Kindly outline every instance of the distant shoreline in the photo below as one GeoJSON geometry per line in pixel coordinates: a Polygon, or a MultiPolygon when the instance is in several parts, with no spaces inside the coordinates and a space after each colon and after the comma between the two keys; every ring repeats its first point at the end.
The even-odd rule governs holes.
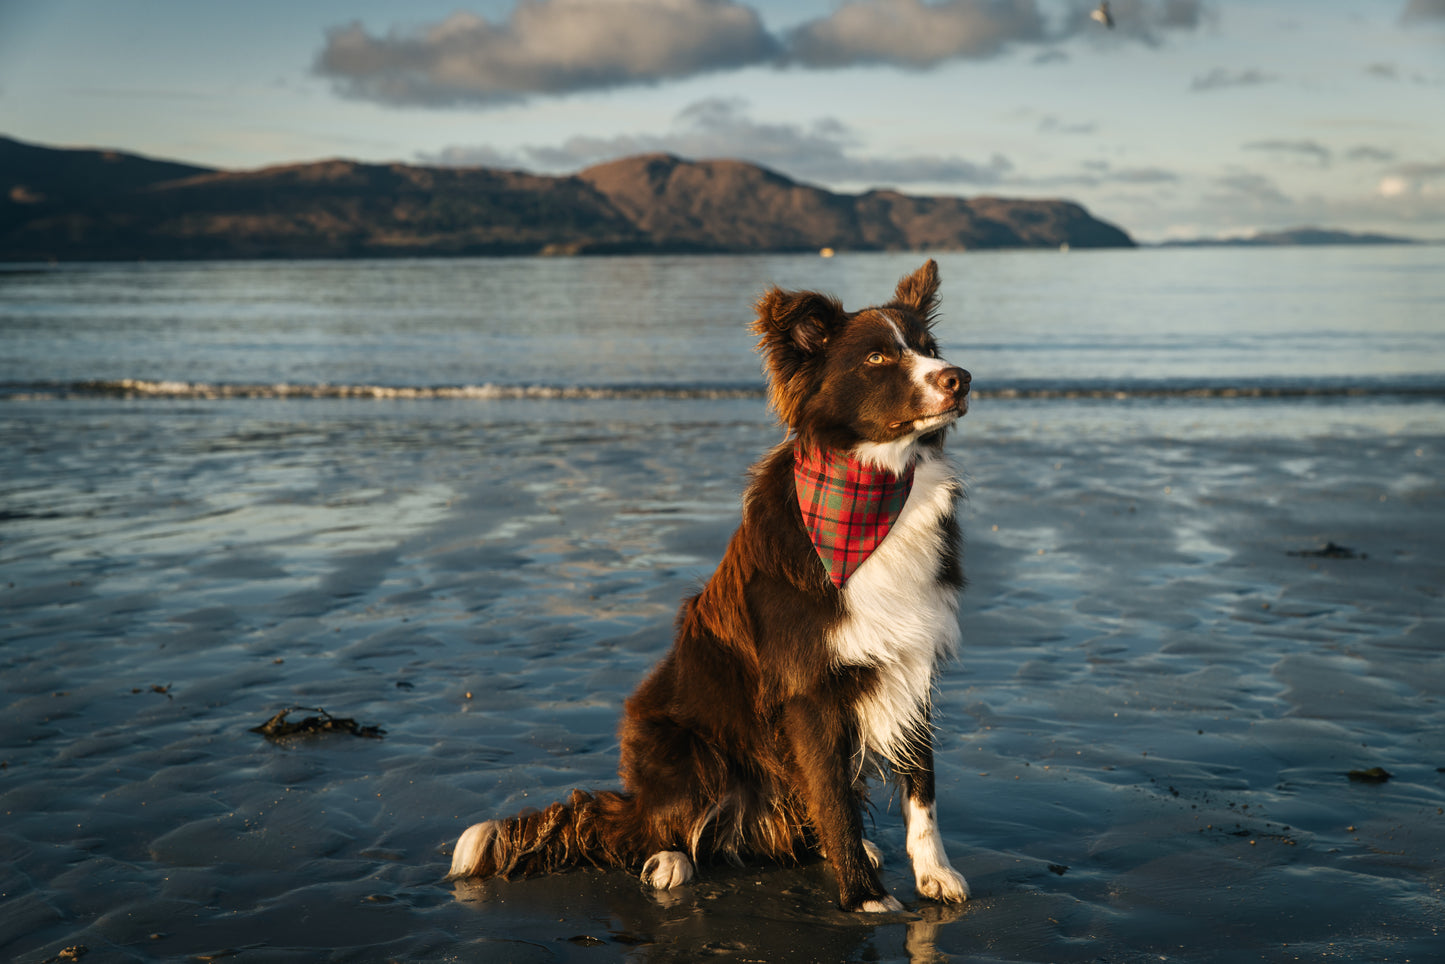
{"type": "Polygon", "coordinates": [[[690,160],[667,154],[644,154],[593,166],[571,175],[547,176],[507,169],[438,167],[333,160],[252,170],[223,171],[109,151],[49,148],[0,137],[0,261],[93,261],[470,256],[755,253],[878,251],[1128,248],[1136,245],[1127,233],[1068,200],[994,197],[914,196],[885,188],[849,195],[802,183],[758,165],[732,159],[690,160]]]}
{"type": "Polygon", "coordinates": [[[1135,250],[1140,251],[1240,249],[1247,246],[1256,249],[1328,249],[1332,247],[1441,247],[1445,240],[1402,237],[1388,240],[1264,241],[1247,238],[1194,238],[1190,240],[1138,241],[1129,249],[1073,248],[1067,244],[1057,247],[976,247],[972,249],[940,249],[931,246],[918,249],[829,249],[828,255],[814,249],[700,250],[689,247],[597,247],[585,250],[492,249],[449,251],[361,251],[357,253],[290,253],[218,254],[214,256],[145,256],[129,253],[96,254],[90,257],[8,257],[0,253],[0,272],[10,274],[70,264],[138,264],[326,262],[402,262],[406,260],[535,259],[558,260],[601,257],[744,257],[754,254],[781,254],[787,256],[847,257],[862,254],[926,254],[1081,253],[1104,250],[1135,250]]]}
{"type": "Polygon", "coordinates": [[[1238,237],[1221,237],[1168,240],[1160,242],[1140,242],[1141,247],[1266,247],[1313,246],[1371,246],[1437,244],[1445,243],[1445,240],[1434,240],[1366,232],[1356,232],[1314,227],[1302,227],[1238,237]]]}

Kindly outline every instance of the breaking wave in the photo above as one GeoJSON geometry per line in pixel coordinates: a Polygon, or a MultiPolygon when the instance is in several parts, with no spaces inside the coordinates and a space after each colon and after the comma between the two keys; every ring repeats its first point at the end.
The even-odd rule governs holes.
{"type": "Polygon", "coordinates": [[[130,399],[284,399],[467,400],[480,401],[519,400],[706,399],[762,398],[762,386],[687,386],[665,385],[609,386],[521,385],[490,384],[459,386],[413,386],[310,384],[219,383],[134,379],[80,381],[61,384],[6,385],[3,389],[12,397],[110,397],[130,399]]]}
{"type": "MultiPolygon", "coordinates": [[[[680,385],[676,384],[601,385],[492,384],[452,386],[396,386],[365,384],[220,383],[126,378],[122,379],[0,384],[0,397],[13,401],[65,398],[184,399],[330,399],[503,401],[532,400],[690,400],[763,399],[763,384],[680,385]]],[[[985,400],[1089,400],[1178,399],[1182,400],[1386,398],[1445,399],[1445,382],[1405,379],[1362,383],[1263,381],[1253,383],[1213,384],[1199,382],[1057,383],[1019,382],[974,388],[973,397],[985,400]]]]}

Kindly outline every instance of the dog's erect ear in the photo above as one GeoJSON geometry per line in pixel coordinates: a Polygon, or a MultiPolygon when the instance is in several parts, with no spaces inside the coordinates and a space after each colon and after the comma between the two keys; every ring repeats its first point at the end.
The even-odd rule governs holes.
{"type": "Polygon", "coordinates": [[[901,279],[896,289],[894,304],[912,309],[922,316],[926,322],[932,324],[937,308],[937,296],[939,280],[936,262],[930,259],[912,274],[901,279]]]}
{"type": "Polygon", "coordinates": [[[756,303],[757,317],[752,330],[759,338],[758,350],[763,354],[770,384],[771,401],[782,418],[791,426],[808,389],[808,362],[818,356],[828,341],[846,322],[846,314],[838,300],[819,293],[785,291],[775,287],[768,290],[756,303]]]}

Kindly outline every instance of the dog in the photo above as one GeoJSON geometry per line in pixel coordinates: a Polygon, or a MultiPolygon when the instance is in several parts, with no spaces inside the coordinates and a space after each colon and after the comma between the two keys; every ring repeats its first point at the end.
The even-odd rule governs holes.
{"type": "Polygon", "coordinates": [[[971,374],[941,359],[933,333],[939,286],[937,265],[931,260],[899,282],[888,303],[849,313],[828,294],[771,288],[756,302],[755,332],[767,372],[769,401],[790,432],[752,468],[741,521],[712,577],[680,607],[673,646],[625,703],[620,729],[622,791],[573,792],[564,803],[468,827],[455,845],[449,878],[531,875],[587,864],[641,870],[642,882],[661,891],[685,885],[703,860],[753,857],[786,862],[821,853],[835,872],[841,909],[877,914],[903,909],[879,882],[880,849],[862,836],[868,762],[884,762],[901,789],[908,851],[920,896],[951,903],[967,900],[970,886],[946,857],[937,825],[930,711],[934,679],[959,644],[958,597],[964,585],[956,507],[962,489],[942,450],[946,432],[968,409],[971,374]]]}

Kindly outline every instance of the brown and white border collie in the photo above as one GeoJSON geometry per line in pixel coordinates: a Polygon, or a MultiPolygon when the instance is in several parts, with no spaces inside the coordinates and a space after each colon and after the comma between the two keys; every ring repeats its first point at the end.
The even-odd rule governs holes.
{"type": "Polygon", "coordinates": [[[793,860],[809,852],[824,854],[836,873],[841,908],[861,912],[898,911],[902,906],[879,882],[880,850],[861,833],[867,762],[885,762],[902,790],[907,846],[920,896],[962,902],[970,889],[944,853],[936,820],[930,706],[934,675],[958,645],[957,597],[964,583],[955,508],[961,487],[943,453],[945,430],[967,411],[970,374],[941,359],[931,330],[937,305],[938,269],[931,260],[898,284],[891,302],[851,313],[826,294],[769,289],[757,302],[756,332],[768,375],[770,402],[789,428],[789,437],[754,466],[740,525],[708,584],[680,607],[674,645],[626,703],[620,727],[622,792],[577,792],[546,809],[476,824],[462,833],[453,854],[450,877],[530,875],[585,864],[639,869],[644,883],[660,891],[684,885],[708,858],[793,860]],[[900,477],[912,470],[912,486],[885,536],[839,588],[803,519],[795,476],[796,453],[809,451],[900,477]]]}

